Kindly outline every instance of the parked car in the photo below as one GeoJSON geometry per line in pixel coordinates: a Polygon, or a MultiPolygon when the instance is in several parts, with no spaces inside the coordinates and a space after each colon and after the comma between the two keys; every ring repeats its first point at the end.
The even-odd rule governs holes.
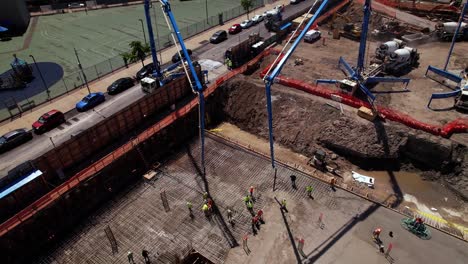
{"type": "Polygon", "coordinates": [[[23,129],[17,129],[9,132],[0,137],[0,153],[2,153],[6,151],[14,148],[32,139],[33,137],[32,132],[27,130],[26,128],[21,128],[23,129]]]}
{"type": "Polygon", "coordinates": [[[239,25],[243,28],[241,29],[245,29],[249,28],[254,25],[254,22],[250,20],[245,20],[239,25]]]}
{"type": "Polygon", "coordinates": [[[301,2],[303,0],[290,0],[290,4],[296,4],[301,2]]]}
{"type": "Polygon", "coordinates": [[[227,32],[224,30],[220,30],[216,32],[215,32],[210,39],[210,42],[215,44],[218,43],[223,42],[221,41],[227,40],[228,36],[227,32]]]}
{"type": "Polygon", "coordinates": [[[284,10],[284,5],[278,5],[276,6],[272,9],[279,11],[279,12],[283,12],[284,10]]]}
{"type": "Polygon", "coordinates": [[[81,8],[85,7],[85,4],[84,3],[74,2],[75,3],[70,3],[68,4],[68,8],[81,8]]]}
{"type": "Polygon", "coordinates": [[[134,81],[133,79],[129,77],[124,77],[126,78],[121,78],[115,81],[107,88],[108,94],[110,94],[110,95],[119,93],[125,90],[134,86],[134,81]]]}
{"type": "Polygon", "coordinates": [[[36,134],[40,134],[50,130],[64,123],[65,121],[65,117],[63,113],[57,110],[52,110],[44,114],[36,121],[32,124],[32,128],[33,130],[36,134]]]}
{"type": "Polygon", "coordinates": [[[143,78],[148,76],[154,71],[154,67],[153,63],[149,63],[142,67],[136,74],[136,79],[139,80],[143,79],[143,78]]]}
{"type": "Polygon", "coordinates": [[[228,31],[229,31],[229,34],[236,34],[242,31],[242,28],[240,24],[234,24],[234,25],[230,27],[228,31]]]}
{"type": "Polygon", "coordinates": [[[318,30],[310,30],[305,34],[304,39],[304,41],[307,42],[313,42],[317,40],[321,37],[321,32],[318,30]]]}
{"type": "MultiPolygon", "coordinates": [[[[179,62],[181,60],[179,56],[179,53],[175,53],[172,57],[172,62],[175,63],[179,62]]],[[[188,49],[187,48],[187,52],[189,55],[190,57],[192,54],[192,50],[188,49]]],[[[185,58],[185,56],[182,51],[181,49],[180,53],[183,58],[185,58]]]]}
{"type": "Polygon", "coordinates": [[[105,97],[103,93],[102,92],[99,92],[95,93],[91,93],[86,96],[80,101],[76,104],[76,109],[81,112],[84,111],[86,111],[96,106],[105,101],[105,97]]]}
{"type": "Polygon", "coordinates": [[[263,21],[264,18],[263,15],[255,15],[252,19],[252,20],[254,23],[255,24],[259,23],[259,22],[263,21]]]}

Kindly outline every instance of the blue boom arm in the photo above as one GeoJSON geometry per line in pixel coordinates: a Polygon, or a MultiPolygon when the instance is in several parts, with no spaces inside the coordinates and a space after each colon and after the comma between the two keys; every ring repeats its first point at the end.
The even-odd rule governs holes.
{"type": "Polygon", "coordinates": [[[287,51],[285,55],[276,66],[270,75],[264,77],[266,85],[266,95],[268,116],[269,136],[272,167],[275,168],[274,150],[272,117],[271,85],[273,84],[274,80],[279,74],[286,62],[295,50],[301,41],[304,37],[308,30],[313,24],[319,16],[320,14],[328,3],[328,0],[323,0],[323,1],[313,16],[310,20],[306,25],[303,30],[298,37],[291,46],[289,50],[287,51]]]}
{"type": "MultiPolygon", "coordinates": [[[[198,92],[199,100],[199,127],[200,131],[201,151],[201,155],[202,173],[205,174],[205,165],[204,144],[205,140],[204,135],[205,120],[204,119],[204,100],[203,87],[199,79],[189,54],[184,43],[183,39],[178,27],[174,16],[171,10],[171,7],[168,0],[160,0],[161,5],[163,10],[169,19],[170,23],[178,41],[181,48],[186,61],[191,73],[194,83],[195,83],[193,89],[198,92]]],[[[156,53],[152,51],[153,59],[156,57],[156,53]]],[[[149,0],[145,0],[145,3],[149,2],[149,0]]],[[[184,63],[183,59],[181,58],[182,63],[184,63]]],[[[151,40],[154,40],[151,36],[151,40]]],[[[187,78],[191,78],[188,75],[187,78]]]]}
{"type": "Polygon", "coordinates": [[[162,76],[160,67],[160,63],[157,59],[156,48],[152,26],[150,14],[150,2],[149,0],[145,0],[144,5],[145,16],[147,25],[151,52],[154,68],[153,76],[157,78],[159,80],[162,76]]]}
{"type": "Polygon", "coordinates": [[[362,72],[364,68],[364,64],[366,49],[367,39],[367,35],[369,23],[371,12],[371,0],[366,0],[363,8],[364,10],[364,14],[361,32],[359,51],[357,65],[357,71],[356,69],[357,76],[361,76],[362,72]]]}

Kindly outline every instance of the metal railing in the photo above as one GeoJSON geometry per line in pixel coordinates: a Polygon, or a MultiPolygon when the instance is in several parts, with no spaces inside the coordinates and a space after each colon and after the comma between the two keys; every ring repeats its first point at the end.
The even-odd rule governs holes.
{"type": "MultiPolygon", "coordinates": [[[[26,113],[35,107],[74,90],[78,88],[84,87],[85,83],[81,73],[77,67],[75,72],[67,75],[48,88],[50,92],[48,97],[46,90],[31,97],[19,100],[8,98],[3,98],[0,102],[0,122],[20,116],[24,113],[26,113]],[[11,102],[8,110],[7,106],[7,101],[11,102]]],[[[191,37],[216,26],[226,21],[247,13],[240,5],[217,15],[209,17],[180,29],[180,31],[184,39],[191,37]]],[[[113,72],[126,66],[123,59],[120,55],[108,59],[83,69],[89,83],[90,82],[99,79],[113,72]]],[[[160,35],[156,41],[157,45],[161,45],[157,49],[164,49],[173,45],[169,34],[160,35]]],[[[254,0],[254,5],[251,11],[263,6],[266,0],[254,0]]],[[[82,63],[86,65],[86,60],[82,63]]]]}

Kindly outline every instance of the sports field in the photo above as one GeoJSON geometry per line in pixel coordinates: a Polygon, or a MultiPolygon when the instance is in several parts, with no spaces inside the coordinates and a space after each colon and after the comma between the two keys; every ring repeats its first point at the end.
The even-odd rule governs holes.
{"type": "MultiPolygon", "coordinates": [[[[9,63],[12,59],[12,54],[16,53],[21,58],[30,61],[29,54],[33,54],[38,62],[54,62],[63,67],[65,76],[77,70],[77,62],[73,50],[74,46],[78,51],[83,67],[88,67],[117,56],[121,53],[128,50],[128,43],[134,40],[144,40],[140,18],[144,21],[146,35],[147,33],[143,5],[120,7],[103,9],[85,12],[80,12],[38,17],[36,22],[32,22],[27,34],[9,41],[0,43],[0,73],[10,69],[9,63]],[[26,43],[30,33],[30,43],[26,43]]],[[[206,20],[205,0],[195,0],[193,1],[171,1],[172,9],[182,33],[186,35],[201,31],[203,27],[207,27],[202,21],[206,20]]],[[[206,0],[208,11],[208,15],[214,23],[218,22],[218,14],[224,12],[224,17],[243,10],[239,7],[241,1],[231,0],[206,0]]],[[[167,35],[169,31],[159,4],[154,4],[151,11],[154,26],[154,14],[156,14],[158,32],[160,37],[159,42],[161,47],[169,41],[167,35]]]]}

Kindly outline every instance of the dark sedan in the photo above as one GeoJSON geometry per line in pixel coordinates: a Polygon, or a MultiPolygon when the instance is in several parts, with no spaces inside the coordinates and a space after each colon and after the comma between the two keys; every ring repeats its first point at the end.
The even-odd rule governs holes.
{"type": "Polygon", "coordinates": [[[154,67],[153,63],[149,63],[141,68],[136,74],[136,79],[139,80],[143,79],[143,78],[148,76],[153,72],[155,67],[154,67]]]}
{"type": "Polygon", "coordinates": [[[215,32],[210,39],[210,42],[216,44],[228,39],[228,35],[226,31],[224,30],[220,30],[216,32],[215,32]]]}
{"type": "Polygon", "coordinates": [[[24,129],[17,129],[9,132],[0,137],[0,153],[2,153],[6,151],[14,148],[32,139],[33,137],[32,132],[27,130],[28,129],[22,128],[24,129]]]}
{"type": "MultiPolygon", "coordinates": [[[[180,53],[175,53],[172,58],[172,62],[175,63],[179,62],[181,60],[179,54],[180,53]]],[[[192,50],[188,49],[187,48],[187,52],[190,57],[192,54],[192,50]]],[[[182,57],[185,58],[185,56],[182,50],[180,52],[182,57]]]]}
{"type": "Polygon", "coordinates": [[[112,83],[107,89],[108,93],[110,95],[119,93],[129,88],[133,87],[134,83],[133,79],[128,77],[124,78],[121,78],[112,83]]]}

